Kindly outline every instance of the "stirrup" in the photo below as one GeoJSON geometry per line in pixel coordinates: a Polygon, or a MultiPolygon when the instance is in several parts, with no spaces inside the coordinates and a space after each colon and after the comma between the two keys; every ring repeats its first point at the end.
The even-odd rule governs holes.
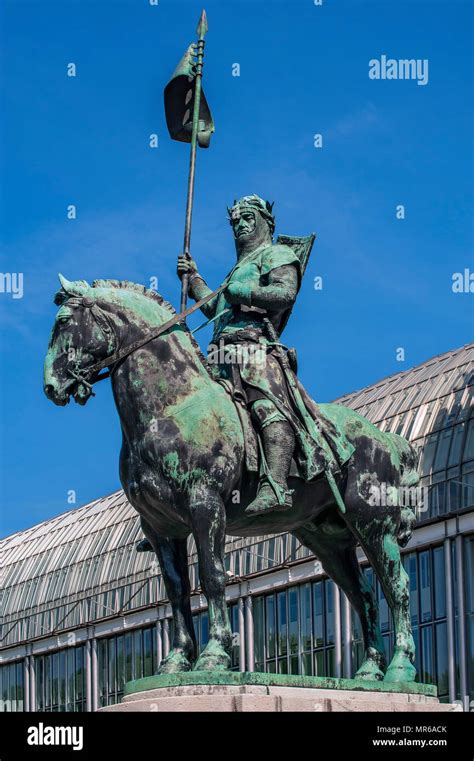
{"type": "Polygon", "coordinates": [[[264,476],[260,481],[256,498],[249,504],[245,510],[246,515],[257,515],[273,511],[285,511],[291,508],[293,504],[292,496],[293,490],[288,489],[267,476],[264,476]]]}

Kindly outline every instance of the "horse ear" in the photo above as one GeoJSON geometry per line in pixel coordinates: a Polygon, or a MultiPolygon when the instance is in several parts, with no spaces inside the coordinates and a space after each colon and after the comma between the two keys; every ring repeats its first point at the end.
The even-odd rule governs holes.
{"type": "Polygon", "coordinates": [[[64,292],[69,295],[81,296],[90,288],[87,282],[83,280],[81,281],[74,281],[72,282],[68,280],[59,272],[58,276],[61,286],[64,292]]]}
{"type": "Polygon", "coordinates": [[[72,283],[65,278],[61,273],[58,273],[58,278],[61,286],[65,293],[72,294],[73,290],[73,283],[72,283]]]}

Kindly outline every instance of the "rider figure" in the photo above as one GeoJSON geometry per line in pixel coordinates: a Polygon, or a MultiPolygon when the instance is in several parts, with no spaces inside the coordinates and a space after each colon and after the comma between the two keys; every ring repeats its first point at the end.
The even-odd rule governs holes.
{"type": "MultiPolygon", "coordinates": [[[[238,261],[225,279],[226,289],[202,307],[203,314],[215,320],[213,346],[224,347],[228,358],[230,348],[236,350],[237,362],[219,362],[219,376],[226,378],[244,392],[252,415],[259,428],[265,463],[265,467],[261,473],[257,496],[246,509],[246,513],[254,515],[273,510],[286,510],[292,506],[292,495],[287,482],[295,446],[295,418],[285,378],[276,347],[272,346],[265,328],[264,318],[268,318],[278,334],[284,314],[293,306],[298,292],[301,275],[299,260],[291,247],[272,242],[275,225],[271,204],[252,194],[237,201],[229,211],[229,220],[233,230],[238,261]]],[[[193,260],[181,255],[178,259],[178,276],[188,275],[188,294],[196,302],[211,293],[193,260]]]]}

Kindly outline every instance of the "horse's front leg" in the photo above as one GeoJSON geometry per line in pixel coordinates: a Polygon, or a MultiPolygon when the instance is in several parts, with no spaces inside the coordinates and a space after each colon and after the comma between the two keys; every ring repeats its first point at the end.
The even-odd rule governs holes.
{"type": "Polygon", "coordinates": [[[173,639],[171,652],[161,661],[157,673],[176,673],[191,670],[193,662],[196,656],[196,643],[190,603],[190,586],[188,568],[187,540],[163,537],[154,531],[150,524],[142,518],[141,523],[145,535],[154,549],[159,561],[167,594],[171,605],[173,616],[173,639]]]}
{"type": "Polygon", "coordinates": [[[197,660],[194,670],[226,670],[230,668],[231,662],[232,635],[225,598],[225,572],[224,561],[225,539],[225,509],[220,494],[206,486],[194,487],[190,503],[191,523],[197,549],[201,584],[208,603],[209,619],[209,642],[197,660]]]}

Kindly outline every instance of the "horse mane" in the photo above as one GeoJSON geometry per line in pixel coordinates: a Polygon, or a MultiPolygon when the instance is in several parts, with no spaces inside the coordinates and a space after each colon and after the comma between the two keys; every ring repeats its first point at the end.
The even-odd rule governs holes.
{"type": "MultiPolygon", "coordinates": [[[[92,282],[92,288],[112,288],[132,291],[156,302],[168,312],[172,316],[176,314],[176,311],[172,304],[166,300],[156,291],[145,286],[125,280],[107,279],[97,279],[92,282]]],[[[181,321],[179,324],[188,336],[190,340],[191,344],[203,366],[214,381],[218,378],[215,366],[210,364],[186,323],[181,321]]],[[[66,302],[70,295],[61,288],[56,294],[54,298],[54,303],[59,306],[66,302]]],[[[82,280],[74,281],[75,284],[88,288],[90,287],[86,280],[82,280]]]]}
{"type": "MultiPolygon", "coordinates": [[[[93,281],[92,288],[112,288],[130,290],[153,300],[170,313],[170,317],[177,313],[173,305],[162,297],[158,292],[145,286],[127,280],[105,279],[98,279],[93,281]]],[[[211,366],[196,340],[185,322],[179,322],[182,329],[186,332],[195,351],[202,364],[212,379],[216,380],[215,366],[211,366]]]]}
{"type": "Polygon", "coordinates": [[[92,288],[110,288],[123,289],[135,292],[153,300],[163,307],[172,315],[176,314],[176,311],[172,304],[166,300],[156,291],[147,287],[127,280],[105,279],[98,279],[93,281],[92,288]]]}

